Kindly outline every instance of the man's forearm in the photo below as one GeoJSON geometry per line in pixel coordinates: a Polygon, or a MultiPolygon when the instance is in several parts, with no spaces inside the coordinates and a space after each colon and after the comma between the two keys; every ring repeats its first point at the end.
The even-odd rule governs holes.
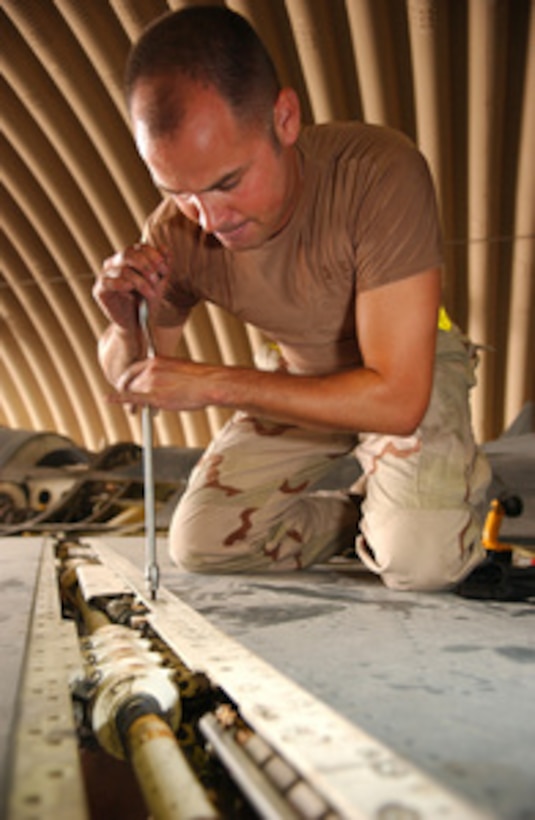
{"type": "Polygon", "coordinates": [[[317,429],[357,432],[375,431],[398,435],[409,435],[416,429],[427,407],[430,391],[430,377],[420,373],[410,379],[383,379],[380,374],[365,368],[321,377],[294,376],[282,373],[269,373],[237,368],[215,368],[206,372],[204,383],[209,396],[206,403],[241,409],[256,415],[265,415],[283,422],[299,424],[317,429]]]}
{"type": "Polygon", "coordinates": [[[139,329],[128,331],[115,324],[110,324],[98,342],[98,354],[100,363],[106,377],[113,386],[117,386],[118,381],[127,368],[135,361],[143,356],[143,347],[139,329]]]}
{"type": "Polygon", "coordinates": [[[419,424],[428,404],[432,379],[432,367],[421,366],[411,371],[387,376],[366,367],[324,376],[300,376],[286,373],[259,371],[250,368],[208,365],[172,358],[158,356],[134,364],[124,372],[116,385],[118,393],[114,400],[132,404],[149,404],[157,408],[174,411],[196,410],[211,406],[241,409],[254,415],[265,416],[281,422],[318,429],[349,432],[379,432],[396,435],[410,435],[419,424]]]}

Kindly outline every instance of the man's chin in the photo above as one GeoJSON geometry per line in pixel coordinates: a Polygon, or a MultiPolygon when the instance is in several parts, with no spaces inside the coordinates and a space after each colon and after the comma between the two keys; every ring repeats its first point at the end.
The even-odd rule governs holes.
{"type": "Polygon", "coordinates": [[[229,231],[217,232],[214,233],[215,238],[226,248],[230,250],[246,250],[255,248],[261,245],[264,240],[249,222],[246,222],[237,228],[229,231]]]}

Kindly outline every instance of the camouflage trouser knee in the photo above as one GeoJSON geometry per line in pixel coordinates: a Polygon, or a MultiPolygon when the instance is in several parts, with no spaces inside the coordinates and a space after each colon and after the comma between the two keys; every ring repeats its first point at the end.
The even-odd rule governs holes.
{"type": "MultiPolygon", "coordinates": [[[[186,491],[172,521],[169,546],[174,560],[186,570],[205,572],[232,572],[298,569],[326,559],[354,542],[357,523],[355,509],[345,493],[310,493],[311,486],[333,467],[333,460],[353,451],[358,437],[347,434],[322,434],[237,413],[216,437],[193,472],[186,491]]],[[[480,543],[481,521],[477,512],[490,478],[490,468],[473,439],[468,397],[475,378],[470,343],[453,327],[449,332],[439,331],[433,391],[427,414],[417,431],[410,437],[362,434],[355,452],[364,470],[365,498],[356,549],[363,562],[389,586],[398,589],[442,589],[459,582],[485,555],[480,543]]]]}
{"type": "Polygon", "coordinates": [[[170,551],[176,563],[187,570],[201,572],[233,572],[300,569],[327,558],[353,542],[357,518],[356,511],[345,493],[310,493],[310,487],[332,468],[334,459],[350,452],[356,445],[356,436],[317,433],[237,412],[218,434],[193,471],[186,491],[180,502],[171,524],[170,551]]]}
{"type": "Polygon", "coordinates": [[[380,575],[388,586],[399,589],[442,589],[456,584],[484,559],[485,553],[480,541],[482,524],[480,510],[491,475],[487,460],[475,443],[472,431],[469,403],[469,390],[474,384],[475,357],[473,348],[454,326],[449,332],[439,332],[433,389],[430,404],[422,423],[414,435],[405,438],[370,434],[361,436],[356,453],[365,472],[365,500],[362,507],[361,535],[357,540],[357,552],[367,566],[380,575]]]}

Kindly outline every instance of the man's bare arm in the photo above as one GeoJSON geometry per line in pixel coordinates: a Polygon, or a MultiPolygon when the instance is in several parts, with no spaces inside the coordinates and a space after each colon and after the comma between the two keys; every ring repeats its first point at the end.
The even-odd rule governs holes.
{"type": "Polygon", "coordinates": [[[432,384],[436,337],[437,314],[440,301],[440,272],[433,269],[361,294],[357,301],[357,322],[363,366],[354,370],[323,376],[298,376],[280,372],[272,373],[243,368],[216,367],[166,358],[137,362],[125,373],[119,384],[118,401],[150,404],[160,408],[188,410],[214,405],[241,409],[287,422],[321,429],[382,432],[397,435],[408,435],[417,427],[427,408],[432,384]]]}

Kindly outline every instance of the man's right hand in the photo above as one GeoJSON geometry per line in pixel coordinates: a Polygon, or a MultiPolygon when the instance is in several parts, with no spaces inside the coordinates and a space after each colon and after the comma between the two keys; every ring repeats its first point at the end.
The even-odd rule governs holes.
{"type": "Polygon", "coordinates": [[[169,266],[164,252],[148,244],[137,243],[105,260],[93,288],[93,296],[110,322],[128,331],[134,332],[138,324],[137,310],[140,298],[145,298],[151,309],[156,308],[161,300],[166,287],[169,275],[169,266]]]}

